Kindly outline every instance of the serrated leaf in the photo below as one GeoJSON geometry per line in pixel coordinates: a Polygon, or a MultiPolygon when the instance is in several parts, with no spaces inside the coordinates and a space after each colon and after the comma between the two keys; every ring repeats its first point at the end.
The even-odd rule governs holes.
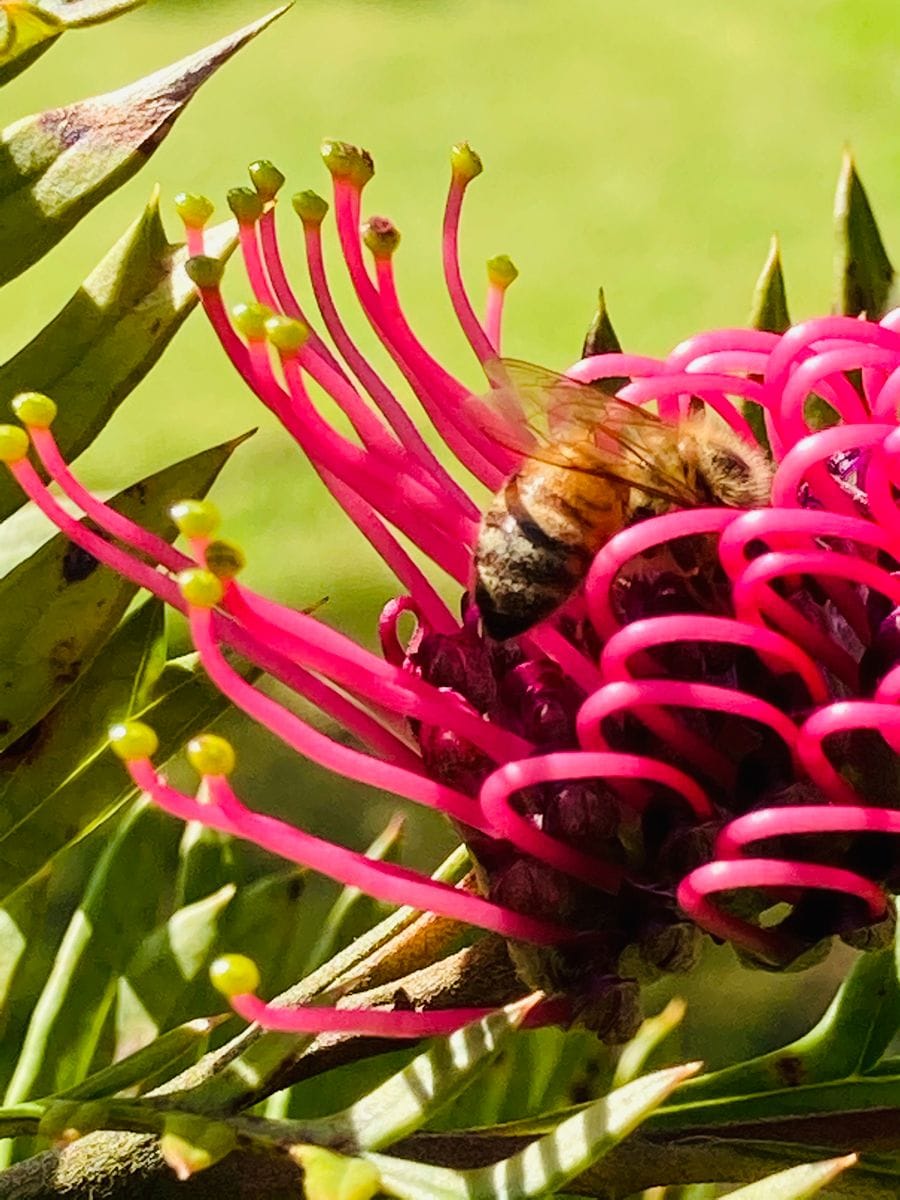
{"type": "Polygon", "coordinates": [[[390,1145],[423,1126],[441,1108],[472,1083],[493,1062],[527,1015],[530,1005],[521,1002],[497,1011],[439,1041],[400,1071],[345,1111],[328,1118],[325,1124],[332,1135],[348,1139],[348,1144],[369,1150],[377,1150],[390,1145]]]}
{"type": "Polygon", "coordinates": [[[19,0],[5,0],[0,6],[0,86],[4,85],[31,65],[53,44],[63,31],[62,22],[51,13],[19,0]]]}
{"type": "Polygon", "coordinates": [[[639,1125],[697,1066],[685,1065],[654,1073],[629,1084],[563,1121],[552,1132],[528,1145],[524,1150],[489,1167],[457,1171],[375,1154],[363,1156],[380,1170],[383,1190],[400,1200],[492,1200],[499,1195],[511,1200],[529,1200],[558,1190],[609,1151],[639,1125]]]}
{"type": "MultiPolygon", "coordinates": [[[[4,750],[40,720],[81,675],[114,630],[137,588],[103,566],[60,533],[0,581],[0,751],[4,750]]],[[[171,503],[186,496],[204,495],[242,438],[238,438],[185,459],[127,488],[111,501],[112,506],[135,522],[171,540],[178,534],[167,513],[171,503]]]]}
{"type": "Polygon", "coordinates": [[[32,1015],[15,1071],[5,1096],[7,1104],[69,1088],[82,1081],[88,1070],[115,993],[115,982],[139,942],[155,922],[158,905],[166,893],[177,844],[178,826],[165,814],[143,801],[138,802],[106,847],[91,876],[85,895],[66,931],[45,986],[32,1015]]]}
{"type": "Polygon", "coordinates": [[[836,241],[835,270],[835,306],[840,313],[853,316],[863,313],[871,320],[879,320],[888,308],[894,272],[886,251],[866,193],[858,174],[851,154],[847,151],[844,155],[836,193],[834,214],[836,241]]]}
{"type": "MultiPolygon", "coordinates": [[[[8,411],[9,401],[20,392],[33,389],[51,395],[59,409],[53,434],[67,463],[73,461],[102,430],[120,403],[150,370],[197,303],[197,290],[185,274],[186,249],[167,241],[159,214],[158,195],[156,191],[142,214],[109,251],[55,318],[0,369],[0,414],[8,411]]],[[[207,231],[207,254],[225,260],[235,245],[232,222],[207,231]]],[[[0,474],[0,520],[24,505],[25,496],[6,471],[0,474]]]]}
{"type": "Polygon", "coordinates": [[[780,334],[789,329],[790,323],[778,236],[773,234],[768,255],[756,284],[752,301],[749,323],[753,328],[780,334]]]}
{"type": "Polygon", "coordinates": [[[0,134],[0,284],[9,281],[37,261],[98,203],[138,171],[150,157],[201,85],[227,60],[283,12],[281,8],[207,48],[120,90],[18,120],[0,134]]]}
{"type": "Polygon", "coordinates": [[[225,1017],[191,1019],[159,1036],[149,1044],[107,1067],[92,1074],[79,1084],[59,1094],[63,1097],[74,1099],[89,1099],[113,1096],[126,1090],[145,1089],[159,1079],[168,1079],[189,1062],[205,1047],[210,1034],[225,1017]]]}
{"type": "Polygon", "coordinates": [[[814,1195],[844,1171],[856,1164],[857,1156],[853,1154],[816,1163],[803,1164],[723,1195],[721,1200],[803,1200],[814,1195]]]}

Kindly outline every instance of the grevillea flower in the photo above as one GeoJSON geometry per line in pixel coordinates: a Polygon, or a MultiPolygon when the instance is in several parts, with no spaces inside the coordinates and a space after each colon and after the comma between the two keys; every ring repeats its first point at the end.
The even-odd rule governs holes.
{"type": "MultiPolygon", "coordinates": [[[[221,344],[248,385],[290,431],[336,500],[392,569],[402,591],[379,618],[381,654],[370,653],[312,614],[290,610],[239,584],[240,550],[217,536],[212,506],[186,501],[173,512],[189,548],[180,552],[120,517],[82,488],[59,456],[51,431],[53,406],[44,396],[19,396],[14,408],[31,436],[10,425],[0,439],[1,455],[24,490],[75,543],[186,614],[201,662],[222,692],[292,749],[342,775],[446,813],[471,850],[479,888],[455,887],[326,842],[246,807],[227,783],[234,755],[222,740],[208,735],[192,742],[189,756],[205,784],[197,799],[173,788],[151,765],[155,738],[145,727],[122,726],[113,739],[135,782],[168,811],[244,838],[389,902],[420,907],[505,936],[526,988],[562,997],[543,1017],[580,1020],[614,1041],[635,1029],[640,982],[694,964],[702,931],[732,942],[746,960],[774,968],[811,960],[837,935],[858,945],[875,943],[892,923],[890,891],[898,881],[891,835],[900,832],[900,526],[895,489],[900,483],[900,309],[880,321],[822,316],[778,334],[729,328],[692,336],[663,359],[618,352],[591,355],[568,369],[574,380],[617,387],[619,396],[673,422],[704,405],[749,444],[760,428],[775,468],[770,504],[750,511],[718,506],[670,511],[624,527],[597,552],[580,593],[563,610],[520,637],[497,643],[485,635],[469,592],[481,507],[518,466],[515,454],[492,437],[480,390],[455,378],[421,344],[401,307],[393,275],[398,232],[384,217],[361,223],[361,195],[374,170],[367,153],[330,141],[324,150],[342,256],[361,308],[435,429],[467,475],[465,486],[434,454],[405,406],[351,339],[333,303],[320,234],[329,205],[311,191],[295,195],[317,316],[301,309],[283,269],[274,219],[282,176],[268,163],[251,168],[253,187],[230,194],[254,301],[228,314],[219,291],[221,267],[203,254],[208,201],[182,196],[194,281],[221,344]],[[352,736],[352,746],[328,737],[244,680],[222,652],[232,648],[328,714],[352,736]],[[318,383],[348,417],[354,434],[338,432],[311,400],[306,381],[318,383]],[[29,458],[29,443],[46,472],[93,523],[77,524],[48,492],[29,458]],[[459,616],[430,582],[420,563],[428,559],[460,589],[459,616]],[[410,613],[416,629],[404,642],[399,621],[410,613]]],[[[455,148],[443,232],[443,272],[459,325],[489,381],[499,355],[504,294],[516,271],[506,259],[491,260],[484,320],[477,316],[462,282],[456,244],[464,192],[481,168],[471,149],[455,148]]],[[[253,967],[231,963],[223,985],[244,1015],[292,1029],[350,1028],[398,1037],[441,1032],[471,1019],[474,1011],[416,1012],[270,1008],[257,998],[253,967]]]]}

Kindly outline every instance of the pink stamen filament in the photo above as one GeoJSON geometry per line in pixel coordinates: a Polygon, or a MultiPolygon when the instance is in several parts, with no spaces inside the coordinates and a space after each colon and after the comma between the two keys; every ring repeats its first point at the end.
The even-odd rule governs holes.
{"type": "Polygon", "coordinates": [[[856,897],[866,903],[871,921],[880,921],[887,909],[887,902],[883,892],[878,886],[848,870],[813,864],[758,858],[709,863],[694,870],[678,885],[677,902],[689,918],[712,934],[734,942],[775,961],[792,956],[803,946],[796,946],[776,930],[764,930],[721,909],[710,898],[719,893],[749,888],[781,891],[802,888],[834,891],[856,897]]]}
{"type": "Polygon", "coordinates": [[[356,888],[387,903],[431,911],[471,925],[539,944],[556,944],[571,937],[570,931],[503,908],[481,898],[398,865],[370,859],[365,855],[330,843],[277,819],[249,810],[238,800],[223,777],[205,776],[211,803],[201,803],[173,789],[157,775],[150,760],[131,760],[127,765],[134,782],[162,808],[176,816],[245,839],[285,859],[325,874],[343,885],[356,888]]]}
{"type": "Polygon", "coordinates": [[[496,356],[501,354],[501,339],[503,312],[507,287],[490,279],[487,291],[484,328],[487,339],[492,346],[496,356]]]}
{"type": "MultiPolygon", "coordinates": [[[[451,303],[460,326],[477,358],[484,365],[495,359],[499,351],[499,342],[491,339],[480,324],[467,294],[462,277],[459,260],[459,224],[463,199],[468,180],[454,173],[451,177],[444,213],[442,236],[442,257],[444,276],[451,303]]],[[[500,301],[502,307],[502,295],[500,301]]]]}
{"type": "Polygon", "coordinates": [[[796,807],[765,809],[739,817],[724,828],[716,840],[716,858],[729,859],[742,857],[747,846],[757,842],[777,837],[834,833],[863,833],[870,832],[894,835],[900,834],[900,811],[862,806],[855,804],[851,806],[829,805],[803,805],[796,807]]]}
{"type": "Polygon", "coordinates": [[[411,419],[384,382],[353,342],[341,320],[332,297],[325,270],[320,226],[308,222],[304,229],[307,263],[314,296],[325,325],[339,352],[362,384],[408,451],[432,476],[451,501],[457,504],[465,515],[474,520],[478,518],[478,510],[468,495],[443,467],[427,445],[411,419]]]}
{"type": "Polygon", "coordinates": [[[366,1036],[400,1039],[445,1036],[467,1024],[486,1017],[493,1010],[480,1008],[440,1009],[423,1011],[385,1010],[356,1007],[303,1006],[290,1008],[271,1005],[251,994],[232,996],[230,1003],[235,1012],[246,1020],[257,1023],[264,1029],[300,1033],[343,1032],[366,1036]]]}
{"type": "Polygon", "coordinates": [[[873,701],[838,701],[812,714],[801,727],[798,735],[797,750],[798,759],[808,774],[832,802],[841,805],[866,806],[866,800],[838,772],[826,754],[824,744],[828,738],[861,729],[877,730],[895,749],[900,742],[900,708],[873,701]]]}

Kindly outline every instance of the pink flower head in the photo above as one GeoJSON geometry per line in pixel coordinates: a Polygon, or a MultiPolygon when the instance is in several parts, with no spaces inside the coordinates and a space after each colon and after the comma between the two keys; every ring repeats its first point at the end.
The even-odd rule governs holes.
{"type": "MultiPolygon", "coordinates": [[[[635,1029],[639,981],[694,964],[701,930],[730,941],[749,959],[776,967],[813,955],[836,934],[859,945],[877,938],[892,916],[888,891],[898,883],[891,835],[900,831],[900,524],[894,487],[900,486],[900,310],[879,321],[823,316],[782,334],[727,328],[689,338],[662,360],[618,352],[584,358],[566,373],[584,384],[613,380],[620,398],[675,425],[704,409],[749,447],[759,427],[774,469],[770,503],[749,510],[715,503],[673,507],[630,523],[600,546],[574,599],[523,635],[498,642],[487,636],[469,590],[482,505],[466,489],[473,481],[496,493],[523,463],[507,431],[518,415],[472,397],[497,380],[504,294],[516,271],[506,259],[491,260],[484,317],[478,317],[460,275],[456,245],[463,195],[482,167],[468,146],[455,147],[443,231],[444,276],[459,325],[488,381],[473,388],[448,372],[420,342],[398,299],[393,263],[400,235],[385,217],[361,222],[361,197],[374,169],[367,153],[330,141],[324,147],[342,256],[362,311],[438,434],[459,462],[466,487],[441,464],[401,401],[352,340],[333,302],[320,234],[329,205],[311,191],[292,199],[302,226],[315,316],[301,308],[283,270],[274,220],[282,176],[268,163],[251,168],[254,189],[230,194],[254,302],[227,313],[219,289],[221,267],[204,256],[205,201],[182,197],[194,281],[219,340],[244,380],[290,431],[334,497],[395,573],[401,592],[379,619],[381,656],[366,651],[316,616],[287,609],[239,584],[240,552],[216,534],[211,506],[185,502],[175,514],[190,550],[182,554],[113,513],[81,487],[58,455],[45,398],[21,397],[16,407],[45,470],[103,532],[74,522],[48,493],[29,460],[25,434],[8,427],[0,451],[23,489],[74,542],[185,613],[207,673],[234,703],[300,753],[335,772],[448,814],[471,850],[480,890],[454,887],[344,849],[247,808],[229,787],[230,749],[209,736],[192,744],[191,759],[206,782],[201,801],[172,788],[153,767],[151,731],[127,726],[114,739],[135,781],[167,810],[244,838],[392,903],[421,907],[506,936],[525,986],[564,997],[543,1016],[581,1020],[615,1041],[635,1029]],[[222,653],[231,647],[329,714],[353,736],[352,746],[328,737],[241,678],[222,653]],[[318,411],[306,385],[317,382],[348,416],[354,434],[341,433],[318,411]],[[428,559],[462,591],[459,616],[428,579],[421,562],[428,559]],[[405,642],[399,624],[410,613],[416,630],[405,642]]],[[[297,1029],[351,1028],[406,1037],[454,1028],[474,1012],[390,1014],[338,1009],[272,1010],[255,997],[256,975],[240,970],[229,988],[244,1015],[297,1029]]]]}

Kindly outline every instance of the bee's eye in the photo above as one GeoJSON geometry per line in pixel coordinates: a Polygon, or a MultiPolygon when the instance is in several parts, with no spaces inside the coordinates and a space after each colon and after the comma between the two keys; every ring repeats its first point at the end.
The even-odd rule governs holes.
{"type": "Polygon", "coordinates": [[[710,450],[708,468],[718,476],[727,478],[731,482],[735,484],[744,484],[749,482],[751,478],[751,469],[746,461],[731,451],[720,448],[710,450]]]}

